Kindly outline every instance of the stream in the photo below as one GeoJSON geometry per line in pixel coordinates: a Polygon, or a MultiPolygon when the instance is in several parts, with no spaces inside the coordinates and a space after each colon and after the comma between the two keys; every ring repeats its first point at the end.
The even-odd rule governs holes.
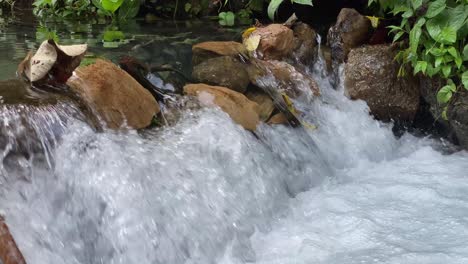
{"type": "MultiPolygon", "coordinates": [[[[216,108],[186,111],[175,126],[144,131],[105,131],[98,134],[87,124],[76,105],[66,101],[48,105],[0,105],[0,210],[27,262],[31,264],[152,263],[290,264],[347,263],[468,263],[468,155],[441,139],[404,134],[397,138],[392,131],[392,124],[374,121],[365,102],[347,100],[340,85],[334,87],[320,60],[309,70],[322,89],[322,97],[314,100],[304,95],[295,101],[296,107],[303,112],[303,118],[319,128],[313,131],[261,124],[255,136],[234,123],[227,114],[216,108]]],[[[183,70],[190,69],[190,43],[210,39],[233,39],[239,32],[221,32],[216,36],[203,24],[191,27],[141,26],[134,42],[117,49],[103,49],[96,40],[91,52],[112,56],[133,52],[149,62],[153,58],[173,62],[183,70]],[[144,45],[145,54],[134,51],[138,45],[144,45]],[[148,44],[158,33],[161,38],[148,44]]],[[[26,49],[38,46],[30,26],[13,26],[0,34],[5,44],[0,47],[0,79],[13,78],[17,63],[24,57],[26,49]]],[[[92,38],[101,34],[92,27],[83,35],[92,38]]],[[[80,42],[68,36],[61,36],[65,43],[80,42]]]]}

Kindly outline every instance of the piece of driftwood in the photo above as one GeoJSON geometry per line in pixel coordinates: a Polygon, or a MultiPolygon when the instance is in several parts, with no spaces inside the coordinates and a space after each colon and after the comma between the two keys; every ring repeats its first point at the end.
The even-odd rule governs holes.
{"type": "Polygon", "coordinates": [[[27,264],[22,254],[18,248],[2,216],[0,216],[0,259],[3,264],[27,264]]]}

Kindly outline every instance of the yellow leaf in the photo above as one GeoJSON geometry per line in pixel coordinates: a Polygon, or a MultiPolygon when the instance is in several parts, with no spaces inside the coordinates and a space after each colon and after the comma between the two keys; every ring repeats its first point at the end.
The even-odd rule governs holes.
{"type": "Polygon", "coordinates": [[[252,32],[256,30],[256,27],[251,27],[247,29],[243,32],[242,37],[244,39],[248,38],[252,32]]]}
{"type": "Polygon", "coordinates": [[[260,36],[258,35],[254,35],[256,36],[251,36],[246,39],[244,39],[244,45],[248,51],[252,52],[256,50],[258,48],[260,41],[260,36]]]}
{"type": "Polygon", "coordinates": [[[371,22],[371,24],[373,28],[377,28],[379,24],[380,20],[380,18],[379,17],[371,16],[366,16],[371,22]]]}

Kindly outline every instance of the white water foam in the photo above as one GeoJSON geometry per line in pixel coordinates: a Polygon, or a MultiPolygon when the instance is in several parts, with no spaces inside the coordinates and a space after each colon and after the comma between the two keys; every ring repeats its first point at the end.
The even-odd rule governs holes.
{"type": "Polygon", "coordinates": [[[39,167],[34,170],[30,182],[19,180],[4,186],[0,207],[28,263],[303,263],[465,263],[468,253],[465,241],[468,233],[468,198],[464,197],[468,190],[468,155],[465,151],[445,156],[439,152],[445,146],[438,141],[406,135],[398,139],[391,133],[391,125],[372,120],[364,102],[352,102],[343,96],[342,89],[334,90],[320,70],[314,74],[322,87],[323,97],[312,102],[305,98],[296,102],[308,122],[316,124],[319,129],[314,131],[262,125],[255,136],[236,125],[218,108],[186,113],[181,122],[173,127],[139,134],[135,132],[112,132],[96,133],[79,120],[68,125],[59,144],[54,149],[55,168],[39,167]]]}

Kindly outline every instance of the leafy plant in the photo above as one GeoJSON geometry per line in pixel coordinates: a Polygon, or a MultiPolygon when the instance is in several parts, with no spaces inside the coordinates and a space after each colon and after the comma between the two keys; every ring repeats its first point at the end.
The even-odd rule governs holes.
{"type": "Polygon", "coordinates": [[[392,14],[401,18],[401,25],[393,25],[389,27],[394,35],[393,42],[404,40],[404,48],[397,53],[396,59],[402,63],[399,73],[400,76],[406,74],[404,65],[409,64],[413,69],[413,74],[421,73],[430,77],[439,77],[446,80],[446,85],[439,90],[437,96],[438,102],[446,107],[453,95],[462,87],[468,90],[468,47],[467,43],[468,29],[468,0],[369,0],[369,4],[378,3],[382,9],[388,11],[392,14]]]}
{"type": "Polygon", "coordinates": [[[227,12],[223,12],[219,13],[219,24],[223,26],[233,26],[235,23],[235,15],[233,12],[229,11],[227,12]]]}
{"type": "MultiPolygon", "coordinates": [[[[268,7],[268,15],[271,20],[274,20],[275,15],[279,7],[284,1],[285,0],[271,0],[268,7]]],[[[305,5],[313,6],[312,0],[289,0],[293,3],[305,5]]]]}

